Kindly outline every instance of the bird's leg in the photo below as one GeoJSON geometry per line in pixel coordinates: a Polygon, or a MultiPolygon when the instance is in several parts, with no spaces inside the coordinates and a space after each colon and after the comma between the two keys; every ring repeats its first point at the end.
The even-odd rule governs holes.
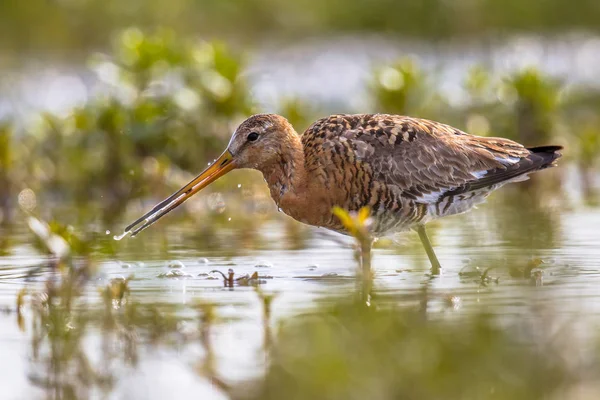
{"type": "Polygon", "coordinates": [[[360,257],[362,272],[364,276],[370,276],[371,272],[371,259],[373,240],[366,238],[366,240],[360,241],[360,257]]]}
{"type": "Polygon", "coordinates": [[[359,291],[363,303],[370,307],[371,301],[372,284],[373,276],[371,269],[371,264],[372,248],[374,241],[370,238],[362,238],[364,239],[359,241],[358,256],[360,263],[360,279],[356,281],[361,283],[359,291]]]}
{"type": "Polygon", "coordinates": [[[431,264],[431,270],[433,275],[439,275],[441,271],[441,266],[438,260],[431,243],[426,232],[424,225],[419,225],[416,229],[420,239],[424,247],[431,264]]]}

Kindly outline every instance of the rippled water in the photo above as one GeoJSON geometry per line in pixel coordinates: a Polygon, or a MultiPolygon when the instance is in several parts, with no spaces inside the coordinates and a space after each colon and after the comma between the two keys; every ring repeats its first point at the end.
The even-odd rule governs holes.
{"type": "MultiPolygon", "coordinates": [[[[132,299],[142,303],[173,307],[181,318],[175,343],[140,344],[140,360],[135,368],[117,363],[112,367],[120,377],[109,392],[115,399],[130,396],[159,399],[174,393],[195,398],[224,397],[195,367],[204,354],[202,345],[185,341],[186,332],[197,329],[195,306],[199,301],[216,304],[219,318],[212,335],[218,374],[230,382],[239,382],[261,375],[265,360],[259,356],[264,337],[261,304],[253,286],[225,287],[219,275],[210,271],[233,269],[237,276],[259,272],[263,292],[276,294],[273,306],[273,326],[288,316],[309,311],[323,300],[353,292],[356,288],[352,239],[310,228],[307,239],[298,246],[285,246],[281,217],[273,222],[260,227],[255,234],[263,237],[265,245],[237,249],[238,244],[225,241],[208,251],[194,243],[205,243],[208,238],[192,236],[196,226],[189,223],[178,225],[168,219],[160,223],[169,230],[152,230],[116,249],[116,256],[100,256],[97,274],[85,288],[83,309],[102,310],[99,290],[115,278],[133,276],[130,286],[132,299]]],[[[394,242],[381,241],[374,253],[374,298],[379,306],[394,304],[411,307],[424,307],[434,315],[465,315],[482,309],[509,319],[543,314],[545,309],[571,323],[573,330],[584,332],[600,323],[600,252],[600,211],[596,208],[559,205],[546,208],[500,198],[471,213],[443,220],[432,227],[437,254],[444,268],[442,276],[434,277],[429,274],[427,259],[414,233],[405,233],[394,242]],[[534,259],[543,259],[542,272],[525,277],[518,273],[534,259]],[[489,280],[483,281],[477,272],[488,269],[489,280]]],[[[0,257],[0,307],[6,311],[0,314],[0,351],[3,361],[0,373],[4,398],[19,399],[48,393],[34,383],[40,367],[32,356],[31,329],[31,311],[25,310],[24,331],[20,330],[14,310],[17,293],[25,287],[29,293],[43,290],[46,281],[53,273],[46,259],[30,247],[30,234],[19,228],[9,234],[2,231],[3,238],[12,240],[5,256],[0,257]]],[[[83,342],[90,359],[101,359],[102,326],[92,323],[83,342]]],[[[102,397],[96,388],[89,396],[102,397]]]]}

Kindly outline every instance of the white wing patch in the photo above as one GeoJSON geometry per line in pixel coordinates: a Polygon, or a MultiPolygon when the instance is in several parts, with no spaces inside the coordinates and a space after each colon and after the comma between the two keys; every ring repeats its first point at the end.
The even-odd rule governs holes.
{"type": "MultiPolygon", "coordinates": [[[[521,158],[517,157],[495,157],[495,159],[504,165],[507,166],[513,165],[521,161],[521,158]]],[[[480,179],[487,175],[488,171],[486,170],[483,170],[479,171],[471,172],[471,173],[476,179],[480,179]]]]}
{"type": "Polygon", "coordinates": [[[441,197],[446,192],[451,189],[447,189],[449,190],[444,190],[427,194],[425,194],[417,198],[416,197],[416,202],[424,204],[433,204],[437,202],[441,197]]]}
{"type": "MultiPolygon", "coordinates": [[[[450,191],[456,188],[449,188],[443,190],[422,195],[415,200],[418,202],[424,204],[435,204],[441,199],[443,195],[449,191],[450,191]]],[[[508,166],[513,165],[519,162],[522,159],[518,157],[495,157],[495,159],[504,165],[508,166]]],[[[488,170],[481,170],[477,171],[471,172],[471,175],[476,179],[480,179],[488,174],[488,170]]],[[[527,176],[519,176],[505,182],[503,183],[513,182],[517,182],[528,179],[527,176]]],[[[483,201],[484,197],[487,197],[487,193],[483,198],[473,198],[473,201],[468,203],[477,203],[483,201]]],[[[466,205],[467,209],[470,205],[466,205]]]]}
{"type": "Polygon", "coordinates": [[[471,176],[472,174],[476,179],[480,179],[482,178],[486,175],[488,171],[487,170],[483,170],[481,171],[471,172],[471,176]]]}
{"type": "Polygon", "coordinates": [[[505,157],[507,158],[501,157],[495,157],[495,159],[505,165],[512,165],[520,161],[521,159],[522,158],[516,157],[505,157]]]}

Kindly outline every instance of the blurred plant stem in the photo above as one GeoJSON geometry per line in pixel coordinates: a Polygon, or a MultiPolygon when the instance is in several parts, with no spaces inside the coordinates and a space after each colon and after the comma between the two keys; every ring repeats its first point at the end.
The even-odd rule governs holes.
{"type": "Polygon", "coordinates": [[[600,116],[594,113],[586,112],[580,114],[579,122],[572,129],[576,129],[577,159],[583,192],[584,197],[589,205],[598,205],[600,202],[600,197],[598,194],[598,188],[595,183],[595,179],[598,171],[597,169],[600,151],[600,116]]]}
{"type": "Polygon", "coordinates": [[[518,140],[528,146],[542,145],[548,143],[552,138],[554,131],[558,101],[559,84],[552,79],[542,74],[538,69],[528,68],[516,73],[507,79],[506,84],[509,90],[514,92],[516,96],[515,110],[516,116],[516,127],[518,134],[518,140]]]}
{"type": "Polygon", "coordinates": [[[12,127],[9,123],[0,121],[0,225],[7,224],[11,219],[11,198],[13,195],[13,186],[10,177],[10,173],[12,165],[12,143],[11,141],[13,133],[12,127]]]}
{"type": "Polygon", "coordinates": [[[270,351],[273,343],[273,339],[271,327],[272,311],[272,305],[274,298],[275,300],[276,295],[272,294],[268,294],[263,291],[258,285],[256,288],[256,292],[261,302],[262,314],[263,319],[262,323],[263,327],[263,344],[265,351],[270,351]]]}
{"type": "Polygon", "coordinates": [[[216,367],[216,357],[211,338],[213,328],[217,320],[216,313],[216,306],[211,303],[199,302],[196,307],[199,313],[199,320],[200,342],[205,352],[203,359],[199,367],[198,373],[202,376],[208,378],[210,382],[224,392],[228,394],[231,389],[230,386],[223,381],[218,375],[216,367]]]}
{"type": "Polygon", "coordinates": [[[371,85],[371,90],[374,102],[374,107],[378,112],[382,112],[394,114],[422,116],[426,111],[427,104],[432,91],[427,76],[415,60],[408,58],[404,58],[384,66],[376,68],[373,74],[371,85]]]}

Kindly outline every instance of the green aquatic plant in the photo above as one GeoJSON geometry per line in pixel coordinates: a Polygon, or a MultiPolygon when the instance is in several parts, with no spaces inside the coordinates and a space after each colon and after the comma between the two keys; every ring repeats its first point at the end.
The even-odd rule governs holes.
{"type": "Polygon", "coordinates": [[[284,321],[278,333],[274,348],[270,355],[271,362],[265,377],[236,399],[364,399],[368,398],[387,399],[521,399],[560,398],[564,390],[577,382],[559,352],[552,345],[538,346],[531,342],[527,325],[499,326],[490,315],[479,314],[455,320],[442,320],[426,318],[419,312],[397,309],[366,307],[353,301],[344,300],[322,307],[316,312],[284,321]]]}
{"type": "Polygon", "coordinates": [[[598,125],[600,118],[596,118],[589,122],[591,123],[584,127],[576,134],[578,141],[578,161],[583,168],[588,169],[592,169],[598,164],[598,154],[600,154],[600,130],[598,125]]]}
{"type": "Polygon", "coordinates": [[[203,301],[198,301],[195,307],[199,315],[198,319],[200,332],[199,339],[205,353],[201,361],[196,368],[198,374],[203,377],[207,377],[213,384],[225,392],[230,391],[230,386],[221,379],[218,375],[216,367],[216,359],[215,350],[211,338],[214,326],[218,320],[215,304],[203,301]]]}
{"type": "Polygon", "coordinates": [[[584,96],[579,102],[579,104],[574,104],[568,119],[570,135],[570,155],[578,166],[584,200],[590,205],[598,205],[600,198],[598,194],[598,189],[594,183],[599,164],[600,144],[600,117],[597,112],[597,108],[600,103],[600,96],[596,94],[593,96],[584,96]]]}
{"type": "Polygon", "coordinates": [[[258,296],[261,303],[262,313],[263,341],[263,345],[264,349],[268,351],[270,350],[274,340],[272,331],[271,327],[272,317],[272,308],[273,302],[276,298],[277,294],[270,293],[266,293],[262,290],[260,286],[256,286],[256,292],[258,296]]]}
{"type": "Polygon", "coordinates": [[[529,146],[542,145],[552,141],[559,135],[558,128],[563,117],[561,113],[562,106],[561,95],[565,85],[559,80],[551,77],[532,67],[522,68],[506,75],[495,74],[482,65],[476,65],[470,69],[465,78],[464,85],[468,98],[463,111],[466,116],[465,124],[468,131],[475,134],[507,137],[529,146]]]}
{"type": "Polygon", "coordinates": [[[473,103],[485,103],[491,100],[493,93],[493,77],[490,71],[482,65],[476,65],[471,67],[467,73],[464,83],[465,89],[469,94],[473,103]]]}
{"type": "Polygon", "coordinates": [[[297,98],[285,98],[280,102],[278,111],[276,112],[280,115],[285,116],[292,126],[294,126],[299,132],[303,132],[315,119],[319,117],[315,110],[307,103],[297,98]]]}
{"type": "Polygon", "coordinates": [[[134,278],[133,275],[126,278],[121,277],[112,279],[101,292],[102,296],[105,301],[106,307],[115,307],[117,308],[122,306],[123,302],[127,300],[130,294],[129,282],[134,278]]]}
{"type": "Polygon", "coordinates": [[[462,109],[457,110],[460,114],[459,123],[463,125],[466,131],[472,134],[480,136],[500,135],[492,131],[500,131],[504,128],[504,120],[507,118],[506,111],[503,107],[498,95],[498,77],[483,65],[475,65],[468,70],[463,85],[467,95],[468,96],[462,109]]]}
{"type": "Polygon", "coordinates": [[[13,150],[12,142],[13,130],[11,125],[7,122],[0,120],[0,224],[9,221],[10,217],[11,198],[13,194],[13,186],[10,174],[12,168],[13,160],[12,150],[13,150]]]}
{"type": "Polygon", "coordinates": [[[213,270],[209,272],[212,274],[217,274],[221,275],[225,287],[233,288],[235,286],[255,286],[266,282],[259,276],[260,275],[256,271],[250,275],[246,274],[237,276],[232,268],[229,268],[227,274],[224,273],[218,270],[213,270]]]}
{"type": "Polygon", "coordinates": [[[379,112],[404,115],[416,115],[420,116],[431,91],[428,81],[428,76],[421,69],[414,59],[406,58],[376,69],[371,84],[371,89],[373,100],[373,107],[379,112]]]}
{"type": "Polygon", "coordinates": [[[508,97],[513,97],[507,102],[513,106],[514,124],[512,129],[516,134],[517,140],[530,146],[546,144],[552,139],[555,133],[556,119],[556,112],[559,106],[559,91],[561,87],[561,82],[551,78],[534,68],[526,68],[515,73],[504,80],[504,89],[508,97]]]}
{"type": "Polygon", "coordinates": [[[69,227],[55,222],[49,223],[28,214],[27,219],[39,251],[50,256],[49,262],[34,268],[30,274],[44,277],[42,286],[19,291],[16,301],[16,313],[18,326],[29,336],[31,350],[29,379],[32,384],[43,389],[49,398],[66,399],[89,398],[94,393],[110,394],[118,378],[118,372],[109,366],[119,363],[123,365],[136,365],[139,358],[138,349],[142,344],[166,346],[170,343],[180,343],[180,327],[183,320],[177,313],[177,306],[155,302],[148,304],[142,303],[133,298],[130,284],[134,277],[110,279],[105,285],[97,284],[97,252],[94,238],[88,238],[69,227]],[[100,359],[90,354],[91,350],[85,343],[100,327],[102,351],[100,359]],[[100,294],[99,298],[93,294],[94,289],[100,294]]]}
{"type": "Polygon", "coordinates": [[[28,126],[24,139],[31,164],[23,166],[29,186],[41,195],[60,200],[66,205],[73,201],[79,210],[89,210],[88,215],[101,213],[104,221],[112,223],[126,210],[129,201],[151,195],[161,195],[155,188],[163,188],[165,197],[176,176],[201,169],[217,152],[228,138],[231,121],[251,112],[252,106],[246,85],[242,77],[243,57],[222,43],[194,41],[178,37],[168,30],[160,30],[149,35],[133,27],[118,35],[111,53],[90,56],[89,67],[104,86],[105,92],[61,116],[42,114],[39,124],[28,126]]]}

